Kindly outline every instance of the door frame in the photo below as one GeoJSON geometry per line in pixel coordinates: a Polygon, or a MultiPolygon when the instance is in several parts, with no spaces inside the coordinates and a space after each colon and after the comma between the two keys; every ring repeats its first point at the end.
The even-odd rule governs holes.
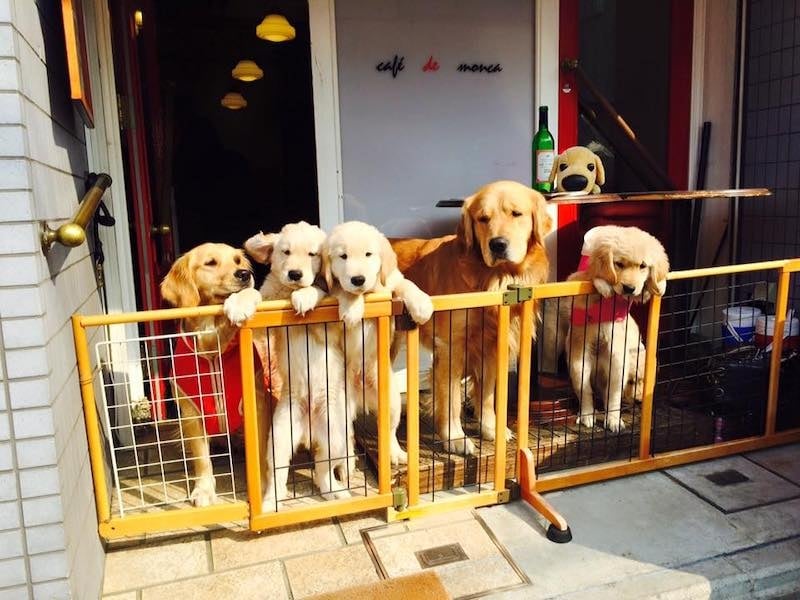
{"type": "MultiPolygon", "coordinates": [[[[343,207],[336,44],[334,0],[308,0],[314,109],[316,153],[320,225],[323,229],[330,228],[343,220],[343,207]]],[[[115,183],[113,188],[111,208],[120,225],[114,233],[115,238],[106,245],[108,257],[108,300],[107,313],[134,312],[137,306],[133,272],[133,242],[126,226],[129,217],[124,183],[125,179],[118,104],[111,39],[112,25],[107,0],[94,0],[95,25],[97,36],[97,79],[100,85],[102,103],[105,108],[105,148],[108,154],[108,171],[115,183]]]]}

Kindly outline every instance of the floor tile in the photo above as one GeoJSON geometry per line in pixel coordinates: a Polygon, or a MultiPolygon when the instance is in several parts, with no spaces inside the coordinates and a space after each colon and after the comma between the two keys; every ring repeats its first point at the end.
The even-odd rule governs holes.
{"type": "Polygon", "coordinates": [[[800,486],[795,485],[740,456],[733,456],[725,458],[670,469],[665,472],[701,497],[724,511],[729,512],[762,505],[800,495],[800,486]],[[735,472],[748,477],[749,481],[727,485],[720,485],[709,480],[707,476],[725,472],[735,472]]]}
{"type": "Polygon", "coordinates": [[[187,599],[198,600],[216,600],[240,598],[256,598],[275,600],[289,597],[285,584],[282,568],[279,561],[267,564],[254,566],[222,572],[159,586],[143,589],[141,600],[187,599]]]}
{"type": "Polygon", "coordinates": [[[111,552],[106,555],[105,576],[103,588],[104,594],[141,588],[146,585],[151,585],[206,574],[208,570],[208,560],[205,539],[201,536],[194,536],[178,540],[172,540],[139,546],[111,552]]]}
{"type": "Polygon", "coordinates": [[[137,600],[137,591],[131,591],[130,592],[126,592],[115,594],[106,595],[102,596],[102,600],[137,600]]]}
{"type": "Polygon", "coordinates": [[[377,536],[388,535],[397,532],[406,530],[406,525],[403,521],[387,524],[386,520],[384,516],[385,512],[381,510],[368,513],[339,517],[338,522],[345,538],[347,544],[362,543],[361,531],[368,528],[372,530],[372,535],[377,536]]]}
{"type": "Polygon", "coordinates": [[[522,502],[479,509],[477,513],[533,582],[531,597],[545,597],[603,585],[663,568],[672,568],[751,545],[752,541],[729,522],[725,515],[659,472],[546,494],[547,498],[566,519],[573,533],[573,541],[567,544],[556,544],[546,539],[543,519],[522,502]]]}
{"type": "Polygon", "coordinates": [[[761,544],[800,535],[800,499],[795,499],[737,512],[729,515],[729,522],[741,532],[746,535],[756,544],[761,544]]]}
{"type": "Polygon", "coordinates": [[[800,485],[800,444],[789,445],[766,449],[744,455],[749,459],[793,482],[800,485]]]}
{"type": "Polygon", "coordinates": [[[248,565],[296,555],[341,547],[342,543],[339,533],[333,523],[328,522],[313,526],[297,525],[264,532],[260,534],[248,531],[232,532],[228,530],[211,533],[211,546],[214,569],[219,570],[248,565]]]}
{"type": "Polygon", "coordinates": [[[366,583],[376,581],[380,578],[364,545],[352,545],[335,550],[298,557],[286,560],[285,566],[293,596],[296,599],[366,583]]]}
{"type": "Polygon", "coordinates": [[[455,597],[480,593],[507,586],[522,584],[523,580],[514,570],[479,522],[470,514],[470,520],[441,525],[427,529],[422,529],[376,539],[370,538],[379,560],[389,577],[396,577],[421,571],[423,569],[415,552],[448,544],[458,544],[469,559],[438,566],[433,568],[441,578],[449,593],[455,597]]]}
{"type": "Polygon", "coordinates": [[[440,525],[472,520],[474,520],[474,514],[472,509],[457,509],[459,510],[448,511],[429,516],[410,519],[407,521],[408,529],[412,530],[429,529],[440,525]]]}

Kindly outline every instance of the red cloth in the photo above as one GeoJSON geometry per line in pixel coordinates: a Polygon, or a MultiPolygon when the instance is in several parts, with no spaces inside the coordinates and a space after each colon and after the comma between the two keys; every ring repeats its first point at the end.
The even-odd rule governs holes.
{"type": "MultiPolygon", "coordinates": [[[[203,416],[206,432],[209,436],[227,431],[231,433],[242,427],[242,418],[243,397],[238,334],[220,356],[216,351],[198,354],[195,349],[194,341],[182,335],[176,339],[173,355],[173,377],[178,387],[195,405],[203,416]]],[[[253,368],[256,373],[260,367],[258,355],[254,350],[253,357],[253,368]]]]}
{"type": "MultiPolygon", "coordinates": [[[[615,295],[611,298],[601,298],[597,301],[589,305],[587,309],[573,307],[571,317],[571,321],[573,325],[584,326],[588,324],[608,322],[620,322],[625,320],[630,312],[631,300],[626,298],[615,295]]],[[[584,271],[588,269],[589,260],[589,256],[582,254],[577,271],[584,271]]]]}

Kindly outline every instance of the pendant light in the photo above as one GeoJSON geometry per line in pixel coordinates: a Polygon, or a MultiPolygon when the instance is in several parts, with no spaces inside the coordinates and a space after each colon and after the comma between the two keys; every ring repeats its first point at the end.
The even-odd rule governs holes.
{"type": "Polygon", "coordinates": [[[232,76],[236,79],[247,82],[251,82],[263,78],[263,71],[253,60],[240,60],[232,71],[232,76]]]}
{"type": "Polygon", "coordinates": [[[231,110],[238,110],[246,107],[247,103],[246,99],[238,92],[227,92],[223,97],[220,102],[222,106],[231,110]]]}
{"type": "Polygon", "coordinates": [[[287,20],[283,15],[275,14],[268,14],[256,28],[256,33],[257,37],[273,42],[283,42],[293,40],[296,35],[295,29],[287,20]]]}

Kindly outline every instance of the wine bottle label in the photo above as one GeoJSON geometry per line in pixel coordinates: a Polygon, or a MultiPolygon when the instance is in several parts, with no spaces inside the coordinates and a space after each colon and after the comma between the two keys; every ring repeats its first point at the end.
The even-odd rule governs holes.
{"type": "Polygon", "coordinates": [[[555,156],[555,151],[551,149],[549,150],[536,150],[536,181],[537,183],[549,181],[550,173],[554,162],[555,156]]]}

